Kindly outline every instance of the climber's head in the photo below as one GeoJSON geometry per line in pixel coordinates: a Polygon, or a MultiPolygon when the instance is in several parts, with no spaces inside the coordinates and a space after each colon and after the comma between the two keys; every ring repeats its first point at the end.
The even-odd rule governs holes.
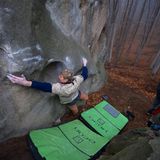
{"type": "Polygon", "coordinates": [[[63,70],[59,76],[59,79],[61,83],[66,83],[74,81],[73,80],[73,75],[72,71],[71,71],[67,69],[63,70]]]}

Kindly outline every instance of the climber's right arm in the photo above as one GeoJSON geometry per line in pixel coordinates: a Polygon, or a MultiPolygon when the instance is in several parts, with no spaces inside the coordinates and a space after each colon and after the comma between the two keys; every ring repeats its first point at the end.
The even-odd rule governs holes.
{"type": "Polygon", "coordinates": [[[48,92],[52,93],[52,84],[50,83],[44,82],[32,81],[31,88],[37,89],[45,92],[48,92]]]}
{"type": "Polygon", "coordinates": [[[9,80],[13,83],[23,86],[25,86],[40,90],[45,92],[49,92],[52,93],[52,84],[45,82],[32,81],[26,80],[26,79],[23,75],[20,77],[10,74],[7,75],[7,76],[9,80]]]}

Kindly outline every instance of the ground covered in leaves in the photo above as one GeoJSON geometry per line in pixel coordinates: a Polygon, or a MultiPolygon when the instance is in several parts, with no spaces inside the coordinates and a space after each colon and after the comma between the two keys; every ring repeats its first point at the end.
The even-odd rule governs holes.
{"type": "MultiPolygon", "coordinates": [[[[150,70],[144,67],[131,66],[123,64],[124,65],[118,65],[118,67],[112,66],[106,66],[107,77],[107,81],[105,85],[98,91],[89,95],[89,99],[86,105],[85,104],[85,109],[92,108],[90,107],[94,106],[102,100],[102,96],[105,95],[108,97],[108,102],[112,104],[116,108],[123,113],[129,106],[131,112],[133,112],[135,116],[134,120],[129,122],[124,131],[130,130],[134,128],[146,127],[146,122],[148,118],[145,114],[146,110],[148,109],[152,102],[156,92],[156,87],[159,81],[160,76],[152,76],[150,70]]],[[[11,139],[0,144],[0,160],[33,160],[32,156],[27,145],[26,136],[15,138],[11,139]]],[[[63,117],[62,122],[66,121],[71,120],[75,118],[69,113],[63,117]]]]}

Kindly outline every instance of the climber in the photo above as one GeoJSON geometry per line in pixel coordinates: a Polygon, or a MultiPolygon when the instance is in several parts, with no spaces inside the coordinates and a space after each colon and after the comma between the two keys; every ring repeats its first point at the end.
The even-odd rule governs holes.
{"type": "Polygon", "coordinates": [[[151,107],[150,108],[147,112],[147,115],[151,115],[153,112],[159,108],[160,108],[160,82],[157,87],[156,94],[156,96],[151,107]]]}
{"type": "Polygon", "coordinates": [[[70,70],[66,69],[59,74],[58,79],[59,77],[59,82],[51,84],[51,83],[42,82],[34,81],[27,80],[24,76],[25,75],[20,76],[20,77],[10,74],[7,75],[8,79],[13,83],[24,86],[29,87],[43,91],[53,93],[58,95],[60,99],[60,103],[63,104],[65,104],[72,112],[75,116],[78,112],[78,107],[76,103],[78,99],[85,100],[85,102],[88,98],[88,95],[84,93],[82,93],[79,89],[80,84],[87,79],[88,75],[87,63],[87,59],[86,58],[82,58],[83,68],[82,66],[82,71],[81,75],[73,76],[73,74],[70,70]]]}

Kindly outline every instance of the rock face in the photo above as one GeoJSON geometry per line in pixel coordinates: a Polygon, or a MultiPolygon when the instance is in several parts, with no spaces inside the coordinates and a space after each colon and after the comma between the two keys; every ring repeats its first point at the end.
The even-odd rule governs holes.
{"type": "Polygon", "coordinates": [[[25,133],[31,129],[50,126],[52,122],[65,113],[65,106],[60,105],[57,97],[49,94],[17,86],[10,83],[6,77],[6,73],[12,73],[17,75],[24,74],[29,79],[52,82],[56,82],[58,73],[65,67],[73,70],[75,74],[80,70],[82,57],[86,57],[89,62],[89,78],[81,87],[82,91],[89,92],[97,90],[103,85],[106,78],[104,70],[104,64],[106,60],[110,61],[114,52],[116,53],[116,59],[118,59],[125,48],[127,54],[132,47],[132,43],[140,39],[140,43],[133,45],[138,47],[137,52],[139,56],[137,58],[138,60],[146,43],[154,39],[156,43],[149,43],[151,47],[159,42],[159,36],[155,37],[159,32],[159,8],[160,5],[158,0],[153,1],[147,0],[142,1],[118,0],[113,1],[93,0],[40,0],[1,0],[0,3],[0,87],[1,94],[0,99],[0,141],[10,137],[25,133]],[[125,47],[127,43],[127,49],[125,47]]]}
{"type": "Polygon", "coordinates": [[[160,137],[154,135],[153,131],[147,128],[143,128],[139,129],[136,129],[122,135],[120,135],[113,139],[107,147],[106,149],[107,155],[104,155],[99,158],[99,160],[134,160],[132,159],[141,160],[158,160],[160,155],[159,151],[160,143],[160,137]]]}
{"type": "Polygon", "coordinates": [[[0,3],[0,82],[0,89],[1,93],[0,100],[0,141],[4,140],[10,137],[23,134],[32,129],[46,127],[50,126],[55,120],[63,115],[66,109],[63,105],[60,104],[57,96],[27,88],[11,84],[6,77],[6,73],[12,73],[17,75],[24,74],[29,79],[51,82],[52,83],[57,81],[57,76],[65,66],[66,67],[73,70],[75,74],[79,72],[82,64],[82,57],[86,57],[89,62],[89,79],[81,86],[83,91],[88,92],[94,91],[100,88],[103,84],[106,78],[103,66],[104,62],[103,58],[104,54],[104,48],[105,38],[102,31],[105,24],[105,3],[99,7],[94,11],[92,11],[92,15],[87,16],[89,5],[97,3],[93,1],[87,3],[73,0],[69,1],[64,0],[60,1],[41,0],[37,1],[31,0],[24,0],[20,1],[14,0],[1,0],[0,3]],[[96,37],[93,43],[97,46],[95,51],[91,54],[89,40],[92,37],[96,37]],[[101,42],[96,43],[101,35],[102,34],[101,42]]]}

